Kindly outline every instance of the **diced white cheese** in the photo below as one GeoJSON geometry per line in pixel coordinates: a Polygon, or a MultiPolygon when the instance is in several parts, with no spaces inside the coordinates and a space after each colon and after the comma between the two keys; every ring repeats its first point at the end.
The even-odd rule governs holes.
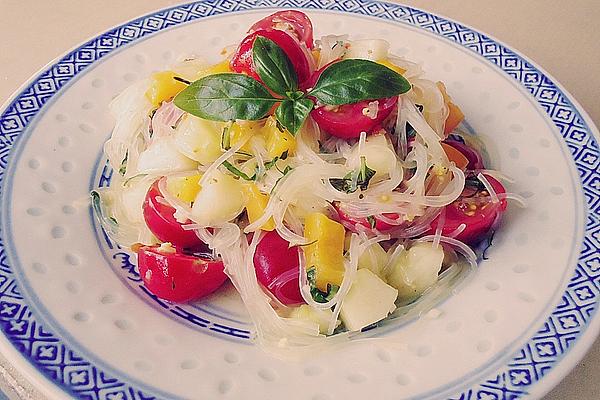
{"type": "Polygon", "coordinates": [[[387,282],[398,290],[398,298],[402,301],[409,301],[420,295],[437,281],[444,257],[444,252],[441,246],[433,247],[432,243],[426,242],[414,244],[411,248],[401,254],[395,264],[390,267],[387,278],[387,282]]]}
{"type": "Polygon", "coordinates": [[[138,172],[143,173],[168,173],[193,170],[197,168],[197,163],[184,155],[179,151],[171,137],[161,137],[150,144],[150,146],[140,154],[137,167],[138,172]]]}
{"type": "Polygon", "coordinates": [[[229,175],[216,171],[203,185],[194,202],[192,209],[192,219],[196,222],[204,226],[217,226],[231,220],[241,213],[247,201],[244,183],[229,175]]]}
{"type": "Polygon", "coordinates": [[[152,183],[152,180],[132,179],[131,181],[125,189],[120,191],[121,200],[120,202],[122,206],[121,209],[128,220],[133,223],[144,223],[143,209],[142,206],[147,193],[152,183]]]}
{"type": "Polygon", "coordinates": [[[188,157],[204,165],[207,165],[215,161],[223,152],[221,148],[222,124],[206,120],[190,115],[185,115],[177,126],[174,137],[178,149],[188,157]]]}
{"type": "Polygon", "coordinates": [[[322,310],[320,309],[316,309],[308,305],[304,304],[300,306],[293,309],[289,317],[295,319],[316,324],[321,334],[326,334],[328,330],[329,324],[333,316],[333,312],[329,309],[322,310]]]}
{"type": "Polygon", "coordinates": [[[366,59],[374,61],[388,58],[388,54],[390,45],[387,41],[380,39],[365,39],[363,40],[358,40],[352,41],[344,57],[345,58],[355,58],[366,59]]]}
{"type": "Polygon", "coordinates": [[[395,309],[395,301],[397,297],[398,291],[387,284],[369,269],[359,269],[357,273],[350,289],[343,301],[341,308],[340,316],[346,328],[351,331],[357,331],[367,326],[383,319],[392,311],[395,309]]]}
{"type": "Polygon", "coordinates": [[[383,279],[383,270],[387,262],[388,257],[385,251],[379,243],[375,243],[366,249],[360,256],[358,262],[358,269],[362,269],[364,268],[368,269],[378,276],[383,279]]]}
{"type": "Polygon", "coordinates": [[[395,151],[391,147],[384,135],[370,135],[362,147],[362,151],[359,155],[359,148],[358,143],[355,145],[346,163],[348,167],[355,169],[359,168],[361,161],[360,159],[363,155],[366,159],[366,165],[371,169],[377,171],[372,179],[372,183],[386,178],[392,170],[397,168],[397,159],[395,151]]]}

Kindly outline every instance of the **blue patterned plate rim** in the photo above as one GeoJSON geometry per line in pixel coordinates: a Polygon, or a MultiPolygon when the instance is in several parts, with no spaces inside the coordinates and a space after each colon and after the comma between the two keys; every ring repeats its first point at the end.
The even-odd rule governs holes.
{"type": "MultiPolygon", "coordinates": [[[[538,332],[501,368],[492,376],[452,397],[465,400],[478,399],[518,398],[527,395],[542,397],[570,371],[589,349],[600,330],[600,318],[594,318],[600,295],[600,281],[594,281],[600,273],[599,243],[596,238],[600,232],[600,174],[598,170],[598,130],[580,104],[544,70],[498,40],[453,20],[406,6],[374,0],[325,1],[303,0],[247,0],[235,2],[224,0],[207,0],[166,8],[117,26],[73,49],[48,64],[17,90],[1,108],[0,127],[0,184],[3,180],[13,146],[32,120],[56,94],[78,74],[107,54],[147,36],[168,28],[207,17],[241,11],[275,8],[299,8],[342,11],[352,14],[367,15],[424,29],[468,48],[511,75],[521,87],[527,89],[559,130],[570,150],[579,173],[586,204],[587,220],[582,247],[575,273],[563,294],[563,302],[556,307],[538,332]],[[541,361],[534,358],[536,343],[548,337],[557,338],[560,344],[554,358],[541,361]],[[32,91],[37,94],[42,80],[52,80],[52,87],[37,99],[32,110],[19,111],[18,102],[32,91]],[[95,53],[88,61],[74,60],[81,50],[92,49],[102,39],[117,36],[119,44],[113,40],[108,51],[101,54],[95,53]],[[73,66],[73,72],[66,78],[54,75],[54,68],[62,65],[73,66]],[[573,118],[566,121],[555,112],[559,106],[573,111],[573,118]],[[498,45],[498,54],[485,53],[487,44],[498,45]],[[527,82],[524,71],[536,75],[536,80],[527,82]],[[577,290],[587,290],[585,300],[578,297],[577,290]],[[585,302],[580,307],[573,302],[574,297],[585,302]],[[148,21],[161,21],[156,25],[147,25],[148,21]]],[[[45,329],[38,317],[20,294],[7,261],[3,243],[5,238],[0,235],[0,276],[1,280],[0,306],[16,306],[17,311],[0,315],[0,345],[27,379],[44,387],[46,394],[56,397],[67,394],[82,398],[147,399],[166,395],[155,390],[140,390],[125,377],[112,376],[70,349],[68,343],[45,329]],[[62,346],[69,359],[60,363],[60,373],[41,362],[14,330],[15,326],[31,327],[33,333],[53,340],[62,346]],[[69,362],[87,365],[93,378],[83,391],[62,375],[69,362]]]]}

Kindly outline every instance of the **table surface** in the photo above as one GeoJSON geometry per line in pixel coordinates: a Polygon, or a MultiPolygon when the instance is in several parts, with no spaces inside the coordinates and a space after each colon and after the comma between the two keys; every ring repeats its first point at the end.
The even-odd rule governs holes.
{"type": "MultiPolygon", "coordinates": [[[[559,81],[582,105],[591,116],[596,125],[600,127],[600,106],[597,102],[597,94],[600,87],[600,43],[598,39],[596,21],[600,20],[600,3],[595,0],[574,0],[568,3],[552,0],[505,0],[501,2],[490,0],[404,0],[402,3],[446,16],[466,24],[495,37],[538,63],[559,81]]],[[[47,63],[91,36],[130,19],[154,10],[179,3],[179,1],[159,0],[98,0],[94,1],[60,0],[45,1],[27,0],[0,0],[0,12],[3,21],[0,28],[0,103],[7,99],[20,85],[47,63]]],[[[547,400],[596,399],[600,389],[600,340],[597,340],[588,354],[562,382],[543,399],[547,400]]],[[[43,398],[21,378],[0,354],[0,387],[9,398],[43,398]],[[20,384],[15,387],[15,378],[20,384]]],[[[6,398],[0,392],[0,399],[6,398]]]]}

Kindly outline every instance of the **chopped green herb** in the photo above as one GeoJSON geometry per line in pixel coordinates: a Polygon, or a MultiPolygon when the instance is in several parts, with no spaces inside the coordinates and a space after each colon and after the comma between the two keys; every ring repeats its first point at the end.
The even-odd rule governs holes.
{"type": "MultiPolygon", "coordinates": [[[[156,108],[150,111],[149,116],[150,122],[153,119],[158,109],[159,108],[156,108]]],[[[151,139],[153,136],[153,132],[152,123],[148,124],[149,136],[151,139]]]]}
{"type": "Polygon", "coordinates": [[[370,179],[375,175],[376,171],[370,168],[366,164],[366,159],[365,155],[360,157],[361,161],[360,170],[358,175],[357,184],[362,190],[366,190],[368,186],[370,179]]]}
{"type": "Polygon", "coordinates": [[[293,246],[295,247],[304,247],[309,246],[317,242],[319,240],[317,239],[314,240],[308,243],[304,244],[299,244],[293,246]]]}
{"type": "Polygon", "coordinates": [[[254,181],[256,178],[256,174],[250,177],[245,173],[241,171],[228,161],[223,161],[222,165],[230,172],[237,177],[249,181],[254,181]]]}
{"type": "Polygon", "coordinates": [[[119,170],[119,174],[122,176],[124,176],[126,172],[127,168],[128,154],[128,152],[126,152],[125,156],[121,163],[119,170]]]}
{"type": "Polygon", "coordinates": [[[235,152],[235,154],[240,155],[251,158],[254,157],[252,154],[242,151],[239,151],[235,152]]]}
{"type": "Polygon", "coordinates": [[[368,167],[366,163],[366,157],[361,156],[361,161],[360,168],[356,171],[351,172],[347,174],[342,178],[330,178],[329,181],[336,190],[346,193],[352,193],[359,189],[366,190],[371,179],[375,175],[376,171],[368,167]]]}
{"type": "Polygon", "coordinates": [[[288,165],[288,167],[287,165],[283,171],[281,171],[276,165],[277,170],[283,175],[279,178],[278,178],[271,190],[270,193],[272,193],[275,189],[279,183],[279,181],[289,173],[293,168],[288,165]]]}
{"type": "Polygon", "coordinates": [[[357,186],[352,184],[352,173],[349,173],[342,178],[330,178],[329,180],[332,186],[337,190],[341,192],[348,193],[352,193],[357,190],[357,186]]]}
{"type": "Polygon", "coordinates": [[[376,222],[377,222],[374,216],[373,217],[372,215],[367,217],[367,221],[368,221],[371,228],[374,229],[376,228],[376,222]]]}
{"type": "Polygon", "coordinates": [[[407,141],[415,137],[416,135],[416,131],[412,126],[411,124],[407,122],[406,125],[406,135],[407,141]]]}
{"type": "Polygon", "coordinates": [[[221,140],[221,146],[222,150],[229,150],[231,147],[231,128],[232,124],[230,123],[223,128],[221,140]]]}
{"type": "Polygon", "coordinates": [[[285,160],[288,156],[288,152],[287,150],[280,155],[282,156],[277,156],[275,157],[271,160],[265,163],[264,164],[265,170],[269,170],[270,169],[274,166],[276,166],[276,162],[279,160],[285,160]]]}
{"type": "Polygon", "coordinates": [[[181,82],[187,85],[191,85],[189,84],[193,83],[183,78],[178,76],[174,76],[173,79],[176,81],[181,82]]]}
{"type": "Polygon", "coordinates": [[[148,175],[149,174],[141,173],[130,177],[123,182],[123,186],[127,186],[131,181],[137,178],[143,177],[148,175]]]}
{"type": "Polygon", "coordinates": [[[309,283],[311,295],[316,302],[321,303],[326,303],[332,299],[336,295],[339,290],[339,286],[330,284],[327,284],[327,292],[325,293],[320,290],[316,287],[316,268],[313,266],[307,270],[307,278],[309,283]]]}

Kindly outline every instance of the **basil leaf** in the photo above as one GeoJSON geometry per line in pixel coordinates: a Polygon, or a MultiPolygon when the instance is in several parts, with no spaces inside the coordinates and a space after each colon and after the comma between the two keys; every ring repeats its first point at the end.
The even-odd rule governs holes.
{"type": "Polygon", "coordinates": [[[315,105],[311,100],[306,98],[302,98],[297,100],[284,100],[278,108],[276,109],[275,114],[277,121],[293,135],[295,135],[301,127],[315,105]]]}
{"type": "Polygon", "coordinates": [[[346,59],[333,64],[323,71],[315,87],[308,94],[315,97],[322,103],[332,105],[339,105],[353,103],[366,100],[373,100],[395,96],[406,92],[411,89],[410,83],[401,75],[382,65],[369,60],[357,59],[346,59]]]}
{"type": "Polygon", "coordinates": [[[174,102],[177,107],[191,114],[204,119],[218,121],[229,121],[237,119],[250,120],[262,119],[278,100],[272,97],[266,88],[253,78],[242,74],[230,73],[223,73],[204,77],[194,82],[176,96],[174,102]]]}
{"type": "Polygon", "coordinates": [[[252,60],[254,68],[259,76],[266,86],[276,93],[283,96],[287,96],[286,92],[296,92],[298,85],[296,73],[291,62],[286,54],[276,43],[269,39],[261,36],[257,36],[253,44],[252,51],[252,60]]]}

